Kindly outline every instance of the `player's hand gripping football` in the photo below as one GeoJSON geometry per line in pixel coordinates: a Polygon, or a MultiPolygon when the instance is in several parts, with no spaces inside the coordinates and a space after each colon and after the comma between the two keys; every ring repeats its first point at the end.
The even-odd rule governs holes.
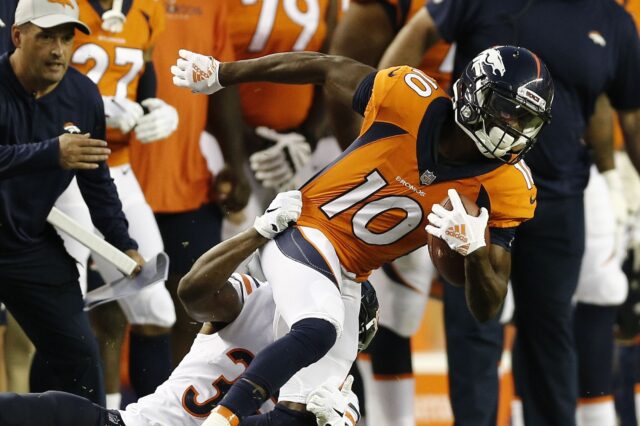
{"type": "Polygon", "coordinates": [[[176,109],[161,99],[157,98],[149,98],[142,101],[141,104],[150,111],[138,120],[135,130],[137,139],[143,143],[149,143],[164,139],[171,135],[177,129],[179,120],[178,113],[176,109]]]}
{"type": "Polygon", "coordinates": [[[274,188],[280,191],[292,189],[295,187],[294,179],[297,172],[309,161],[311,154],[311,149],[304,136],[297,133],[279,133],[269,128],[260,126],[256,128],[256,134],[261,137],[275,143],[275,145],[261,151],[254,153],[250,158],[250,165],[257,179],[267,188],[274,188]]]}
{"type": "Polygon", "coordinates": [[[480,214],[476,217],[467,214],[466,210],[457,192],[453,189],[448,189],[448,195],[452,205],[452,210],[448,210],[439,204],[434,204],[431,212],[428,216],[429,223],[426,227],[426,231],[432,235],[442,239],[448,244],[450,248],[464,256],[466,256],[478,249],[486,246],[485,238],[485,231],[488,220],[488,212],[485,207],[480,209],[480,214]]]}
{"type": "Polygon", "coordinates": [[[143,107],[139,104],[126,98],[122,97],[103,96],[104,107],[107,126],[113,128],[117,129],[124,133],[128,133],[135,127],[139,120],[144,114],[143,107]]]}
{"type": "Polygon", "coordinates": [[[271,239],[289,227],[293,223],[297,221],[301,213],[302,206],[301,191],[286,191],[288,192],[279,193],[271,203],[263,215],[257,217],[254,222],[254,227],[256,231],[266,238],[271,239]]]}
{"type": "Polygon", "coordinates": [[[170,68],[173,75],[173,81],[174,85],[191,89],[192,92],[210,95],[223,88],[219,81],[218,75],[220,66],[220,62],[212,57],[198,54],[181,48],[178,53],[180,57],[175,65],[170,68]]]}
{"type": "Polygon", "coordinates": [[[351,390],[353,380],[353,376],[349,375],[340,389],[335,380],[329,379],[322,385],[311,392],[307,399],[306,409],[315,415],[319,426],[355,426],[360,417],[358,399],[356,395],[351,390]]]}

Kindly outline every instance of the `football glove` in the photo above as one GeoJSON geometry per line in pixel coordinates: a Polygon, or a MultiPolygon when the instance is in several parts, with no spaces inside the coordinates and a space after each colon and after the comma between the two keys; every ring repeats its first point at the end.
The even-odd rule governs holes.
{"type": "Polygon", "coordinates": [[[177,129],[179,120],[178,113],[176,109],[162,100],[157,98],[147,98],[140,103],[150,111],[139,119],[135,128],[136,136],[139,141],[143,143],[148,143],[164,139],[173,133],[177,129]]]}
{"type": "Polygon", "coordinates": [[[353,382],[353,376],[349,375],[340,390],[334,378],[328,380],[322,385],[311,392],[307,399],[306,409],[315,415],[319,426],[355,426],[360,417],[358,399],[356,395],[350,390],[353,382]]]}
{"type": "Polygon", "coordinates": [[[101,27],[105,31],[113,33],[118,33],[122,32],[124,24],[126,20],[125,16],[122,12],[122,8],[123,0],[114,0],[113,4],[111,9],[103,13],[101,17],[102,21],[101,27]]]}
{"type": "Polygon", "coordinates": [[[256,218],[254,222],[254,227],[256,231],[266,238],[271,239],[286,229],[299,218],[302,208],[302,201],[300,191],[286,191],[278,194],[268,207],[263,215],[256,218]]]}
{"type": "Polygon", "coordinates": [[[481,208],[479,216],[475,217],[468,214],[456,190],[448,189],[448,195],[452,205],[452,210],[448,210],[439,204],[433,204],[432,211],[428,216],[429,223],[425,228],[428,233],[444,240],[451,249],[465,256],[486,245],[484,237],[488,219],[488,212],[485,208],[481,208]]]}
{"type": "Polygon", "coordinates": [[[220,62],[210,56],[206,56],[191,52],[180,48],[177,63],[170,68],[173,75],[173,81],[174,85],[191,89],[195,93],[200,93],[209,95],[215,93],[223,88],[219,81],[218,75],[220,66],[220,62]]]}
{"type": "Polygon", "coordinates": [[[102,96],[104,106],[106,121],[106,125],[109,127],[118,129],[124,133],[128,133],[134,128],[138,121],[144,114],[142,106],[135,102],[123,97],[102,96]]]}
{"type": "Polygon", "coordinates": [[[309,160],[311,156],[311,148],[303,136],[297,133],[289,133],[283,134],[266,127],[256,127],[256,134],[261,137],[275,143],[275,145],[251,155],[249,161],[256,178],[261,182],[263,186],[281,191],[292,189],[295,187],[294,178],[296,174],[309,160]]]}

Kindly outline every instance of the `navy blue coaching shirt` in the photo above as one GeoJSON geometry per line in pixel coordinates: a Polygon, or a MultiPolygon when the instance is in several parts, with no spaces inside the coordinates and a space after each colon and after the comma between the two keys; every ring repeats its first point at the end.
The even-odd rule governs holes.
{"type": "Polygon", "coordinates": [[[14,46],[11,40],[11,28],[14,22],[15,11],[17,7],[18,0],[0,0],[0,19],[2,22],[0,25],[0,54],[7,52],[12,51],[14,46]]]}
{"type": "Polygon", "coordinates": [[[137,245],[128,235],[128,225],[106,163],[101,163],[99,169],[78,171],[63,170],[60,166],[58,136],[66,132],[89,132],[93,138],[105,140],[105,120],[102,100],[97,88],[91,80],[71,67],[54,90],[37,99],[22,87],[11,67],[7,53],[0,57],[0,277],[22,279],[28,281],[60,282],[71,279],[78,272],[64,251],[61,240],[46,220],[51,208],[75,175],[84,199],[89,208],[93,222],[109,242],[121,250],[136,249],[137,245]]]}
{"type": "Polygon", "coordinates": [[[525,159],[533,171],[539,198],[576,195],[582,193],[588,181],[591,160],[582,138],[589,118],[593,112],[596,99],[602,92],[607,94],[614,108],[623,110],[640,108],[640,43],[635,25],[631,17],[613,0],[443,0],[429,2],[427,8],[444,40],[458,42],[453,75],[460,75],[464,67],[477,54],[488,47],[507,44],[525,47],[538,55],[547,65],[554,80],[555,90],[551,123],[542,130],[537,143],[525,159]]]}

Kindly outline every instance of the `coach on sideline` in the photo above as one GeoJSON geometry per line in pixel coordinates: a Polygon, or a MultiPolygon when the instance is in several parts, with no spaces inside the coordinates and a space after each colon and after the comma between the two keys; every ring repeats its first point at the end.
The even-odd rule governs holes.
{"type": "Polygon", "coordinates": [[[137,250],[137,244],[130,237],[117,193],[105,162],[110,152],[105,143],[105,119],[102,100],[97,88],[87,77],[68,67],[72,49],[75,29],[88,33],[88,27],[78,20],[79,10],[75,0],[19,0],[10,36],[16,48],[15,53],[0,55],[0,298],[38,349],[31,371],[31,391],[62,390],[80,395],[104,405],[104,391],[98,348],[83,307],[76,266],[65,250],[61,240],[45,219],[56,201],[75,175],[83,196],[90,210],[93,222],[107,240],[142,265],[143,261],[137,250]]]}

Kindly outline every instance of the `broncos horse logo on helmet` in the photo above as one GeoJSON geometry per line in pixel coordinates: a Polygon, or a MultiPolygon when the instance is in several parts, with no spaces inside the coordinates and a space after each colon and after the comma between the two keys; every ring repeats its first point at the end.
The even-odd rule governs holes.
{"type": "Polygon", "coordinates": [[[515,164],[531,149],[539,132],[551,118],[550,114],[554,91],[552,78],[546,66],[535,54],[524,48],[511,46],[498,46],[486,50],[477,55],[466,67],[461,77],[453,84],[455,120],[462,130],[470,136],[485,157],[499,159],[510,164],[515,164]]]}

